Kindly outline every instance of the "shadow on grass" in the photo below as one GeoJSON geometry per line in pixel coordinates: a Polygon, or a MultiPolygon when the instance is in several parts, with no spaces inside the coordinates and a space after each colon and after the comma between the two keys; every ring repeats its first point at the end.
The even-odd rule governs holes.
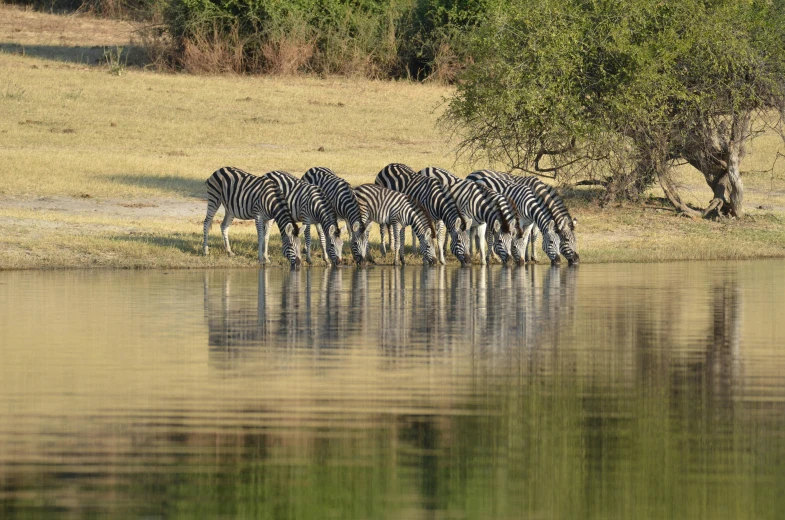
{"type": "MultiPolygon", "coordinates": [[[[168,237],[155,233],[135,232],[131,234],[113,235],[110,239],[122,242],[148,245],[163,249],[174,249],[188,255],[203,258],[202,249],[203,237],[201,231],[197,233],[174,233],[168,237]]],[[[237,258],[255,261],[258,257],[258,243],[255,236],[238,235],[234,237],[230,237],[232,250],[237,258]]],[[[215,233],[215,225],[213,230],[210,234],[208,240],[211,258],[229,258],[224,249],[220,233],[215,233]]],[[[268,252],[271,258],[278,257],[282,258],[280,238],[271,234],[268,252]]]]}
{"type": "Polygon", "coordinates": [[[107,53],[117,53],[120,48],[122,49],[121,55],[118,57],[123,66],[136,67],[143,67],[149,63],[146,51],[140,46],[109,47],[95,46],[90,47],[82,46],[32,45],[3,42],[0,46],[0,52],[20,55],[37,57],[55,61],[94,65],[104,65],[107,61],[106,57],[107,53]]]}
{"type": "MultiPolygon", "coordinates": [[[[170,236],[162,236],[158,234],[139,232],[135,232],[131,234],[114,235],[110,237],[113,240],[148,245],[168,249],[175,249],[190,255],[201,255],[202,237],[196,233],[186,235],[179,233],[173,234],[170,236]]],[[[212,246],[212,240],[210,245],[212,246]]]]}
{"type": "Polygon", "coordinates": [[[173,175],[140,175],[125,174],[121,175],[115,175],[101,178],[106,179],[112,182],[119,183],[147,188],[159,191],[165,191],[188,197],[198,198],[202,200],[206,200],[207,187],[203,180],[181,177],[173,175]]]}

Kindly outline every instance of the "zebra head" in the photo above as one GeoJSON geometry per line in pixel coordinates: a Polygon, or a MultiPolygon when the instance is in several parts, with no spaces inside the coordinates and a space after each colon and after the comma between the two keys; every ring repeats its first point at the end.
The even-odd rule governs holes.
{"type": "Polygon", "coordinates": [[[281,234],[282,246],[282,250],[284,257],[290,261],[292,270],[301,266],[301,256],[300,252],[301,248],[301,241],[299,233],[300,229],[296,224],[288,223],[284,228],[281,234]]]}
{"type": "Polygon", "coordinates": [[[577,244],[575,235],[573,231],[577,220],[573,218],[568,224],[561,227],[559,235],[560,237],[560,253],[568,259],[568,265],[574,265],[579,264],[580,260],[577,250],[577,244]]]}
{"type": "Polygon", "coordinates": [[[508,224],[497,219],[493,225],[492,231],[494,239],[493,244],[494,251],[499,257],[504,265],[506,265],[512,250],[513,234],[516,231],[510,228],[508,224]]]}
{"type": "Polygon", "coordinates": [[[543,231],[542,236],[542,249],[551,260],[551,265],[560,265],[560,260],[559,252],[560,246],[560,237],[556,228],[555,224],[552,220],[543,231]]]}
{"type": "Polygon", "coordinates": [[[331,224],[326,231],[325,237],[327,244],[327,253],[330,260],[334,266],[338,266],[342,265],[342,261],[341,254],[343,246],[343,241],[341,237],[340,230],[335,224],[331,224]]]}
{"type": "Polygon", "coordinates": [[[356,263],[361,266],[365,266],[368,249],[368,229],[369,225],[364,225],[359,222],[355,222],[352,226],[351,233],[352,237],[351,244],[351,249],[352,255],[356,263]]]}
{"type": "Polygon", "coordinates": [[[419,241],[419,251],[423,258],[423,265],[433,266],[437,262],[436,247],[436,238],[434,235],[432,228],[428,228],[422,235],[418,237],[419,241]]]}
{"type": "Polygon", "coordinates": [[[460,262],[463,268],[471,264],[471,258],[468,252],[469,238],[469,231],[472,222],[471,218],[460,215],[452,224],[450,231],[451,239],[450,250],[460,262]]]}
{"type": "Polygon", "coordinates": [[[519,266],[525,264],[525,258],[526,248],[528,244],[528,240],[530,235],[526,233],[525,227],[518,225],[520,226],[516,226],[516,232],[512,238],[511,251],[514,261],[519,266]]]}

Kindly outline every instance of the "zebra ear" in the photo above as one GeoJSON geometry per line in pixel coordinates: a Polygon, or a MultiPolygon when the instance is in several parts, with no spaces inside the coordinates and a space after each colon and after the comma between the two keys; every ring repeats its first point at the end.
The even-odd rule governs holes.
{"type": "Polygon", "coordinates": [[[571,224],[572,222],[572,226],[570,226],[574,229],[576,225],[577,227],[578,222],[577,218],[573,218],[571,224]]]}
{"type": "Polygon", "coordinates": [[[359,222],[355,222],[352,226],[352,229],[354,233],[356,233],[358,232],[360,228],[360,224],[359,222]]]}
{"type": "Polygon", "coordinates": [[[328,235],[333,236],[338,236],[337,230],[335,225],[331,225],[328,229],[328,235]]]}
{"type": "Polygon", "coordinates": [[[473,221],[470,217],[464,217],[465,223],[465,230],[469,230],[472,227],[473,221]]]}
{"type": "Polygon", "coordinates": [[[493,227],[494,232],[498,233],[501,228],[501,224],[499,220],[496,220],[493,227]]]}
{"type": "Polygon", "coordinates": [[[289,237],[292,237],[294,228],[292,223],[287,223],[284,229],[284,233],[289,237]]]}

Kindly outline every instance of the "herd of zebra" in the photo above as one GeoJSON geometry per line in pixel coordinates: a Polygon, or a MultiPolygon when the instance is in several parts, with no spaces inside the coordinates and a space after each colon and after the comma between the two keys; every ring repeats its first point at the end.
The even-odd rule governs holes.
{"type": "Polygon", "coordinates": [[[405,227],[412,227],[412,244],[423,258],[424,265],[445,264],[444,249],[446,234],[450,235],[450,250],[463,266],[471,265],[475,242],[481,264],[486,265],[495,254],[505,265],[511,256],[517,264],[537,260],[534,244],[538,234],[542,235],[542,249],[554,265],[560,264],[560,253],[573,265],[579,262],[574,231],[575,221],[554,189],[535,177],[519,177],[492,170],[478,170],[462,179],[443,169],[429,166],[418,172],[403,164],[393,163],[383,168],[376,177],[374,184],[364,184],[355,188],[328,168],[320,167],[310,168],[300,179],[284,171],[273,171],[258,177],[234,167],[219,168],[207,179],[208,201],[204,229],[203,253],[208,255],[208,233],[216,213],[222,205],[226,213],[221,226],[224,248],[233,257],[227,231],[234,219],[255,220],[258,237],[259,260],[263,264],[268,262],[268,238],[273,220],[280,230],[283,254],[293,268],[301,265],[301,245],[299,224],[303,225],[306,261],[311,264],[311,225],[315,223],[324,260],[337,266],[342,264],[342,228],[348,227],[352,258],[359,266],[374,261],[368,249],[370,224],[374,222],[380,225],[382,255],[386,255],[385,233],[396,265],[404,262],[405,227]]]}

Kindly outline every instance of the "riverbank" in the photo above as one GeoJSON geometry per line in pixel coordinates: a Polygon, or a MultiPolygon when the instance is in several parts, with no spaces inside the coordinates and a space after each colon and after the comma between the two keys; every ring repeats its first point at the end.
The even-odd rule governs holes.
{"type": "MultiPolygon", "coordinates": [[[[0,185],[0,269],[256,267],[256,233],[251,223],[234,223],[230,232],[237,257],[229,259],[223,252],[217,223],[211,234],[211,256],[200,255],[205,191],[204,180],[216,169],[230,164],[258,174],[280,168],[299,174],[313,166],[329,166],[354,185],[372,181],[379,170],[389,162],[403,162],[417,169],[430,165],[442,166],[464,176],[475,168],[495,166],[455,159],[455,143],[438,131],[437,120],[452,89],[440,85],[308,77],[193,76],[156,73],[110,63],[93,65],[63,60],[63,50],[79,38],[62,33],[46,47],[46,27],[23,34],[27,46],[42,52],[34,57],[25,52],[0,52],[0,156],[4,168],[0,185]]],[[[564,191],[566,203],[579,222],[576,232],[583,263],[785,257],[785,177],[782,162],[769,172],[778,144],[776,136],[759,138],[743,163],[747,217],[738,221],[695,221],[675,215],[655,190],[645,204],[599,208],[590,188],[564,191]]],[[[685,168],[679,176],[688,202],[703,207],[712,195],[698,173],[685,168]]],[[[271,244],[273,265],[282,265],[276,236],[271,244]]],[[[372,231],[372,244],[378,244],[378,232],[372,231]]],[[[123,43],[116,38],[105,45],[123,43]]]]}
{"type": "MultiPolygon", "coordinates": [[[[202,225],[206,203],[195,198],[151,198],[135,199],[49,196],[45,197],[4,197],[0,198],[0,269],[107,268],[163,268],[256,267],[256,233],[251,222],[235,222],[230,229],[234,258],[225,255],[220,238],[219,226],[214,224],[210,237],[211,254],[208,258],[201,255],[202,225]]],[[[606,209],[568,197],[572,212],[580,220],[576,230],[583,263],[643,262],[686,260],[747,259],[785,256],[785,218],[780,214],[761,212],[740,221],[696,221],[676,216],[655,202],[643,207],[630,206],[606,209]]],[[[278,236],[273,232],[271,247],[271,266],[284,266],[278,236]]],[[[380,264],[391,263],[392,257],[380,258],[378,250],[379,233],[374,229],[371,238],[374,256],[380,264]]],[[[409,262],[419,264],[419,259],[409,256],[409,262]]],[[[323,263],[318,254],[314,256],[317,265],[323,263]]],[[[542,253],[541,261],[548,261],[542,253]]]]}

